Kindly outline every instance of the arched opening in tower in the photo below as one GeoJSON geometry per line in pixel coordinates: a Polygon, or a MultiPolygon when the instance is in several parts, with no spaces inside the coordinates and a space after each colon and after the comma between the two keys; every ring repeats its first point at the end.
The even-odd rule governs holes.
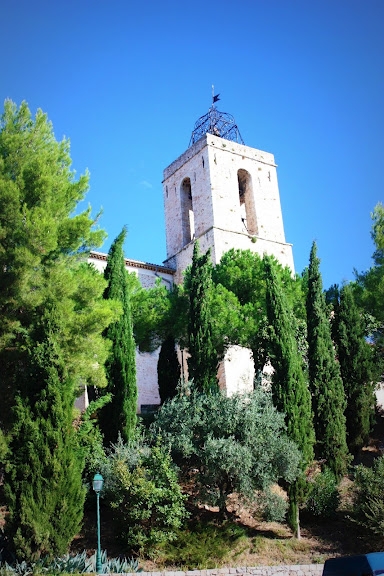
{"type": "Polygon", "coordinates": [[[239,201],[240,205],[240,212],[243,231],[251,235],[257,235],[258,231],[255,206],[252,184],[252,179],[250,173],[243,169],[239,169],[237,174],[238,178],[239,201]]]}
{"type": "Polygon", "coordinates": [[[182,222],[183,242],[183,246],[187,245],[190,242],[194,239],[195,235],[195,230],[194,217],[192,195],[192,191],[191,182],[190,178],[185,178],[181,185],[181,202],[182,222]]]}

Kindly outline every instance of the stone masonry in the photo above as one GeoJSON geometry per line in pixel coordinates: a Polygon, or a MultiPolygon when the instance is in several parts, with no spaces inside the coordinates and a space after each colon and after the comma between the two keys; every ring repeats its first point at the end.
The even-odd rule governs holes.
{"type": "MultiPolygon", "coordinates": [[[[160,404],[160,398],[158,389],[157,370],[157,366],[159,349],[152,353],[146,353],[136,352],[136,369],[138,392],[138,412],[142,412],[160,404]]],[[[143,287],[148,288],[153,287],[159,278],[168,288],[172,287],[174,271],[164,266],[160,266],[146,263],[134,260],[126,259],[126,270],[137,275],[143,287]]],[[[107,263],[107,255],[97,252],[91,252],[89,261],[102,273],[107,263]]],[[[82,396],[78,403],[79,407],[84,408],[86,403],[82,396]]]]}
{"type": "MultiPolygon", "coordinates": [[[[283,222],[274,155],[207,133],[164,170],[163,180],[167,259],[162,266],[126,259],[126,267],[128,271],[136,273],[142,285],[149,288],[160,278],[170,288],[174,282],[182,283],[184,270],[191,263],[194,241],[198,238],[201,251],[205,252],[210,248],[214,265],[218,263],[224,253],[230,249],[248,249],[261,256],[265,253],[273,255],[284,265],[294,271],[292,246],[285,241],[283,222]]],[[[252,390],[255,375],[252,357],[249,350],[234,346],[228,350],[218,372],[220,388],[226,389],[228,395],[252,390]]],[[[137,353],[138,412],[144,411],[160,403],[157,381],[157,365],[159,350],[151,354],[137,353]]],[[[102,272],[106,265],[106,255],[98,252],[92,252],[89,261],[102,272]]],[[[187,351],[182,351],[180,355],[185,376],[187,351]]]]}
{"type": "Polygon", "coordinates": [[[164,170],[164,199],[166,230],[167,259],[164,264],[176,270],[175,282],[182,282],[182,273],[191,261],[194,239],[199,239],[202,253],[211,248],[213,264],[219,262],[222,255],[231,248],[240,249],[248,249],[261,255],[265,252],[274,255],[282,264],[294,269],[292,247],[285,239],[277,179],[276,165],[272,154],[214,136],[208,133],[164,170]],[[250,198],[248,209],[244,210],[239,197],[239,171],[248,175],[248,185],[243,195],[250,198]],[[188,193],[191,197],[189,223],[183,214],[185,208],[183,182],[189,182],[188,193]],[[185,229],[189,225],[190,235],[186,243],[188,235],[185,229]]]}
{"type": "MultiPolygon", "coordinates": [[[[167,265],[175,270],[175,283],[182,283],[184,270],[191,263],[194,241],[198,238],[201,251],[206,252],[210,247],[213,264],[218,263],[224,253],[230,249],[248,249],[260,255],[270,254],[294,272],[292,248],[285,240],[276,166],[273,155],[211,134],[206,134],[164,170],[163,188],[166,229],[167,265]]],[[[219,384],[229,394],[253,390],[254,374],[253,360],[248,350],[233,347],[229,349],[219,369],[219,384]]]]}
{"type": "MultiPolygon", "coordinates": [[[[308,565],[283,565],[269,566],[249,567],[210,569],[205,570],[177,571],[142,572],[140,576],[228,576],[232,575],[237,576],[321,576],[323,571],[323,564],[310,564],[308,565]]],[[[129,576],[135,576],[134,572],[126,575],[129,576]]]]}

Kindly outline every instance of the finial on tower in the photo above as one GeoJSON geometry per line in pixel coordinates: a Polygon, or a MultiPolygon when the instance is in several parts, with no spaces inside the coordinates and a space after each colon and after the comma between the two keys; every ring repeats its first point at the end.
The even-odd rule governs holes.
{"type": "Polygon", "coordinates": [[[244,143],[234,119],[230,114],[218,111],[215,105],[216,102],[220,100],[220,94],[214,94],[214,87],[212,84],[212,105],[209,109],[207,114],[199,118],[195,124],[190,140],[189,147],[191,146],[206,134],[208,133],[222,138],[244,144],[244,143]]]}
{"type": "Polygon", "coordinates": [[[221,94],[214,95],[214,85],[212,85],[212,104],[214,104],[221,99],[219,97],[220,95],[221,94]]]}

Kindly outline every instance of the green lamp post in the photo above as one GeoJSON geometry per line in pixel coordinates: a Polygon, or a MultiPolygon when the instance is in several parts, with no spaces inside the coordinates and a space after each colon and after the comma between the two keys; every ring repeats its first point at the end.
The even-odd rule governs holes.
{"type": "Polygon", "coordinates": [[[93,479],[93,490],[95,491],[97,498],[97,541],[96,564],[96,573],[101,574],[103,570],[102,568],[101,557],[100,532],[100,518],[99,499],[100,491],[102,490],[104,481],[101,474],[96,473],[93,479]]]}

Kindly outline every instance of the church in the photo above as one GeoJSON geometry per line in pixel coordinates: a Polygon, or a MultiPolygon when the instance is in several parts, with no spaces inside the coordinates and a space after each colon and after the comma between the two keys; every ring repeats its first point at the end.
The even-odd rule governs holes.
{"type": "MultiPolygon", "coordinates": [[[[188,148],[164,170],[163,190],[167,257],[163,264],[157,265],[126,259],[126,270],[136,273],[143,287],[153,287],[158,278],[168,287],[183,281],[183,273],[192,260],[194,240],[199,240],[200,249],[203,254],[210,248],[213,264],[218,263],[222,255],[230,249],[248,249],[261,255],[265,253],[275,256],[282,264],[294,270],[292,247],[285,239],[277,176],[277,168],[273,154],[256,149],[245,145],[233,117],[217,109],[218,96],[214,96],[209,112],[198,119],[193,130],[188,148]]],[[[252,356],[250,350],[237,346],[229,348],[218,370],[219,385],[229,394],[253,389],[254,372],[252,356]]],[[[160,403],[157,379],[157,366],[159,350],[152,353],[137,353],[136,361],[139,413],[155,409],[160,403]]],[[[108,255],[92,251],[89,260],[101,273],[106,265],[108,255]]]]}

